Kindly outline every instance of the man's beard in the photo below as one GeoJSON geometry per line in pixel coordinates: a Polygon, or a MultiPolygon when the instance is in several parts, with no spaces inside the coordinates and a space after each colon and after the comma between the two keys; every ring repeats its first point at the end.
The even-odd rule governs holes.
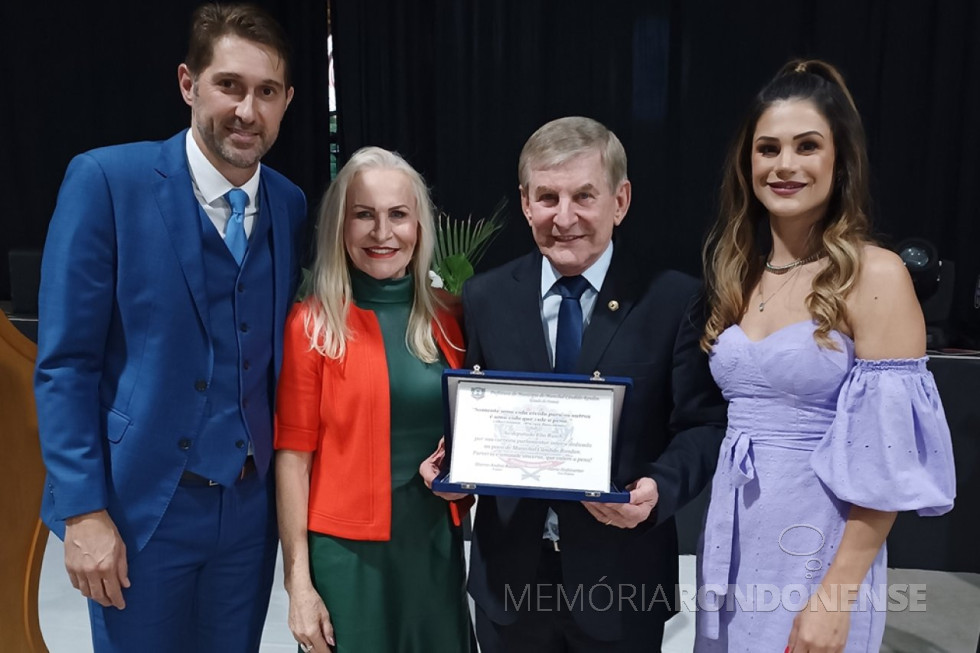
{"type": "Polygon", "coordinates": [[[269,149],[265,142],[263,137],[259,136],[256,142],[257,149],[242,150],[232,147],[227,138],[219,140],[216,135],[215,130],[199,121],[196,126],[199,134],[208,150],[220,159],[235,167],[245,169],[254,166],[269,149]]]}

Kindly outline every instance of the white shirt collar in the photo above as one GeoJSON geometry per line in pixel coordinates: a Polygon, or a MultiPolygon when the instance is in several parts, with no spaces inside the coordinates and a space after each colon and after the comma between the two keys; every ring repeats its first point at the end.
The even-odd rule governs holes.
{"type": "MultiPolygon", "coordinates": [[[[582,274],[590,284],[594,291],[598,292],[601,288],[610,265],[613,252],[613,244],[611,240],[602,255],[588,268],[582,274]]],[[[546,297],[551,291],[554,284],[561,276],[546,257],[542,257],[541,290],[541,298],[546,297]]]]}
{"type": "MultiPolygon", "coordinates": [[[[206,204],[211,205],[230,190],[236,187],[221,174],[206,157],[194,139],[191,127],[186,134],[186,152],[190,174],[198,192],[206,204]]],[[[244,184],[240,188],[246,192],[249,198],[248,208],[254,210],[256,206],[255,200],[258,192],[261,169],[260,163],[253,176],[244,184]]]]}

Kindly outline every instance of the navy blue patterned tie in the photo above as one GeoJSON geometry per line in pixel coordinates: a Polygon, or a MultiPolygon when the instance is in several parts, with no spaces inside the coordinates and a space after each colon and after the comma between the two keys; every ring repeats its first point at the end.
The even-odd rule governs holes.
{"type": "Polygon", "coordinates": [[[231,208],[231,214],[226,228],[225,241],[229,250],[240,266],[247,248],[247,236],[244,225],[244,212],[249,200],[247,193],[243,190],[235,188],[227,192],[225,196],[231,208]]]}
{"type": "Polygon", "coordinates": [[[583,315],[580,300],[582,295],[590,286],[589,282],[582,276],[561,277],[552,288],[562,296],[558,318],[555,351],[555,360],[554,371],[560,373],[569,373],[573,372],[577,362],[580,350],[583,331],[583,315]]]}

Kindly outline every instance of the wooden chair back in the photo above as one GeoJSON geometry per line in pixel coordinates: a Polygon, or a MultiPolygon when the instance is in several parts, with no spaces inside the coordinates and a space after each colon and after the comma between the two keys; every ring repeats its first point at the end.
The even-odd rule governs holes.
{"type": "Polygon", "coordinates": [[[38,588],[42,559],[49,532],[39,519],[39,514],[45,475],[40,450],[32,377],[37,350],[36,345],[18,331],[0,310],[0,452],[0,510],[3,532],[0,536],[0,630],[3,649],[28,653],[48,653],[40,629],[38,615],[38,588]]]}

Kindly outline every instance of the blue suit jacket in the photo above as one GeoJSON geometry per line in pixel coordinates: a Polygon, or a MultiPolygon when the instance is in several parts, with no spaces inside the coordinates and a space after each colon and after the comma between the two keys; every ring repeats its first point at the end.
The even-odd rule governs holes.
{"type": "MultiPolygon", "coordinates": [[[[75,157],[69,165],[49,229],[43,257],[39,305],[38,356],[35,383],[41,445],[48,476],[41,517],[54,532],[63,537],[66,517],[107,508],[128,547],[138,551],[146,544],[168,506],[188,459],[187,440],[193,445],[204,425],[206,394],[202,389],[210,386],[214,357],[204,276],[200,215],[186,160],[183,131],[166,141],[135,143],[93,150],[75,157]]],[[[298,281],[298,243],[307,211],[303,191],[276,172],[263,165],[260,183],[260,212],[271,217],[274,273],[274,368],[277,376],[281,361],[282,328],[298,281]]]]}

